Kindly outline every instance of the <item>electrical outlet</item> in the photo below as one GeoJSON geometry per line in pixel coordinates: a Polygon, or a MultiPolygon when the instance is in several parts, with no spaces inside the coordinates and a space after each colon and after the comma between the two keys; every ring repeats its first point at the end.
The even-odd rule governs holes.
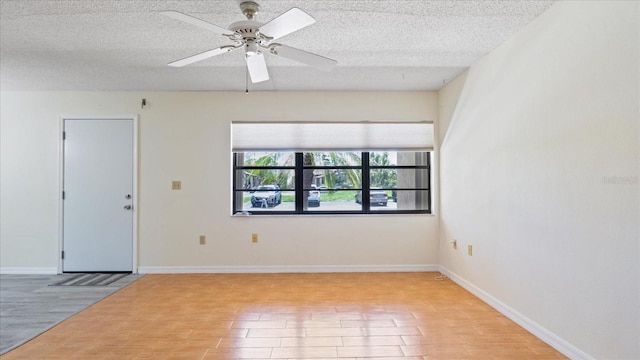
{"type": "Polygon", "coordinates": [[[173,190],[181,190],[181,181],[172,181],[171,188],[173,190]]]}
{"type": "Polygon", "coordinates": [[[200,235],[199,237],[199,241],[200,245],[205,245],[206,243],[206,236],[204,235],[200,235]]]}
{"type": "Polygon", "coordinates": [[[470,256],[472,256],[473,252],[472,246],[470,243],[467,247],[469,257],[470,256]]]}
{"type": "Polygon", "coordinates": [[[257,233],[253,233],[252,236],[252,243],[257,243],[258,241],[258,235],[257,233]]]}

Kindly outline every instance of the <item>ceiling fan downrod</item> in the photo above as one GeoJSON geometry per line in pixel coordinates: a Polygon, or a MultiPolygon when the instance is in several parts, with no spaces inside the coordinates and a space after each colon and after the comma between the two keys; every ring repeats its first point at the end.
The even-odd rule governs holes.
{"type": "Polygon", "coordinates": [[[252,1],[246,1],[241,3],[240,3],[239,7],[244,15],[246,16],[248,20],[254,20],[255,16],[259,11],[260,8],[259,4],[256,3],[252,1]]]}

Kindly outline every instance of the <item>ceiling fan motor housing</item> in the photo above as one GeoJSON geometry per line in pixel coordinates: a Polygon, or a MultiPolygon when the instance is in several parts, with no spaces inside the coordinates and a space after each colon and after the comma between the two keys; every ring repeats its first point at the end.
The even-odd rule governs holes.
{"type": "Polygon", "coordinates": [[[244,20],[242,21],[238,21],[233,23],[229,26],[229,30],[233,31],[237,35],[239,35],[243,39],[254,39],[258,38],[258,34],[259,28],[263,24],[256,21],[248,20],[244,20]]]}
{"type": "Polygon", "coordinates": [[[257,43],[253,40],[250,39],[245,42],[245,51],[247,55],[252,55],[260,53],[257,43]]]}
{"type": "Polygon", "coordinates": [[[250,20],[245,20],[243,21],[239,21],[234,23],[229,26],[229,30],[233,31],[235,35],[231,36],[232,40],[244,45],[247,54],[260,53],[259,46],[262,40],[259,33],[259,27],[263,24],[258,22],[250,20]]]}

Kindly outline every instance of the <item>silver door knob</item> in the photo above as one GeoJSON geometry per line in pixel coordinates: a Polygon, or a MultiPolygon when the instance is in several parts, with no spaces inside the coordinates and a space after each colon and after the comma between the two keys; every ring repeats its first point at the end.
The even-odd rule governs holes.
{"type": "Polygon", "coordinates": [[[126,210],[131,210],[132,208],[132,206],[130,205],[125,205],[124,208],[126,210]]]}

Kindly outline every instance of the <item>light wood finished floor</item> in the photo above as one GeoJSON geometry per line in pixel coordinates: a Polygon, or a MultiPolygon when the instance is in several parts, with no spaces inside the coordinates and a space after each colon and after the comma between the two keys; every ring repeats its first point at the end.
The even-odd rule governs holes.
{"type": "Polygon", "coordinates": [[[448,279],[438,282],[436,273],[340,273],[336,274],[200,274],[148,275],[65,321],[31,341],[2,356],[1,360],[26,359],[262,359],[358,359],[371,358],[394,359],[560,359],[565,357],[448,279]]]}

